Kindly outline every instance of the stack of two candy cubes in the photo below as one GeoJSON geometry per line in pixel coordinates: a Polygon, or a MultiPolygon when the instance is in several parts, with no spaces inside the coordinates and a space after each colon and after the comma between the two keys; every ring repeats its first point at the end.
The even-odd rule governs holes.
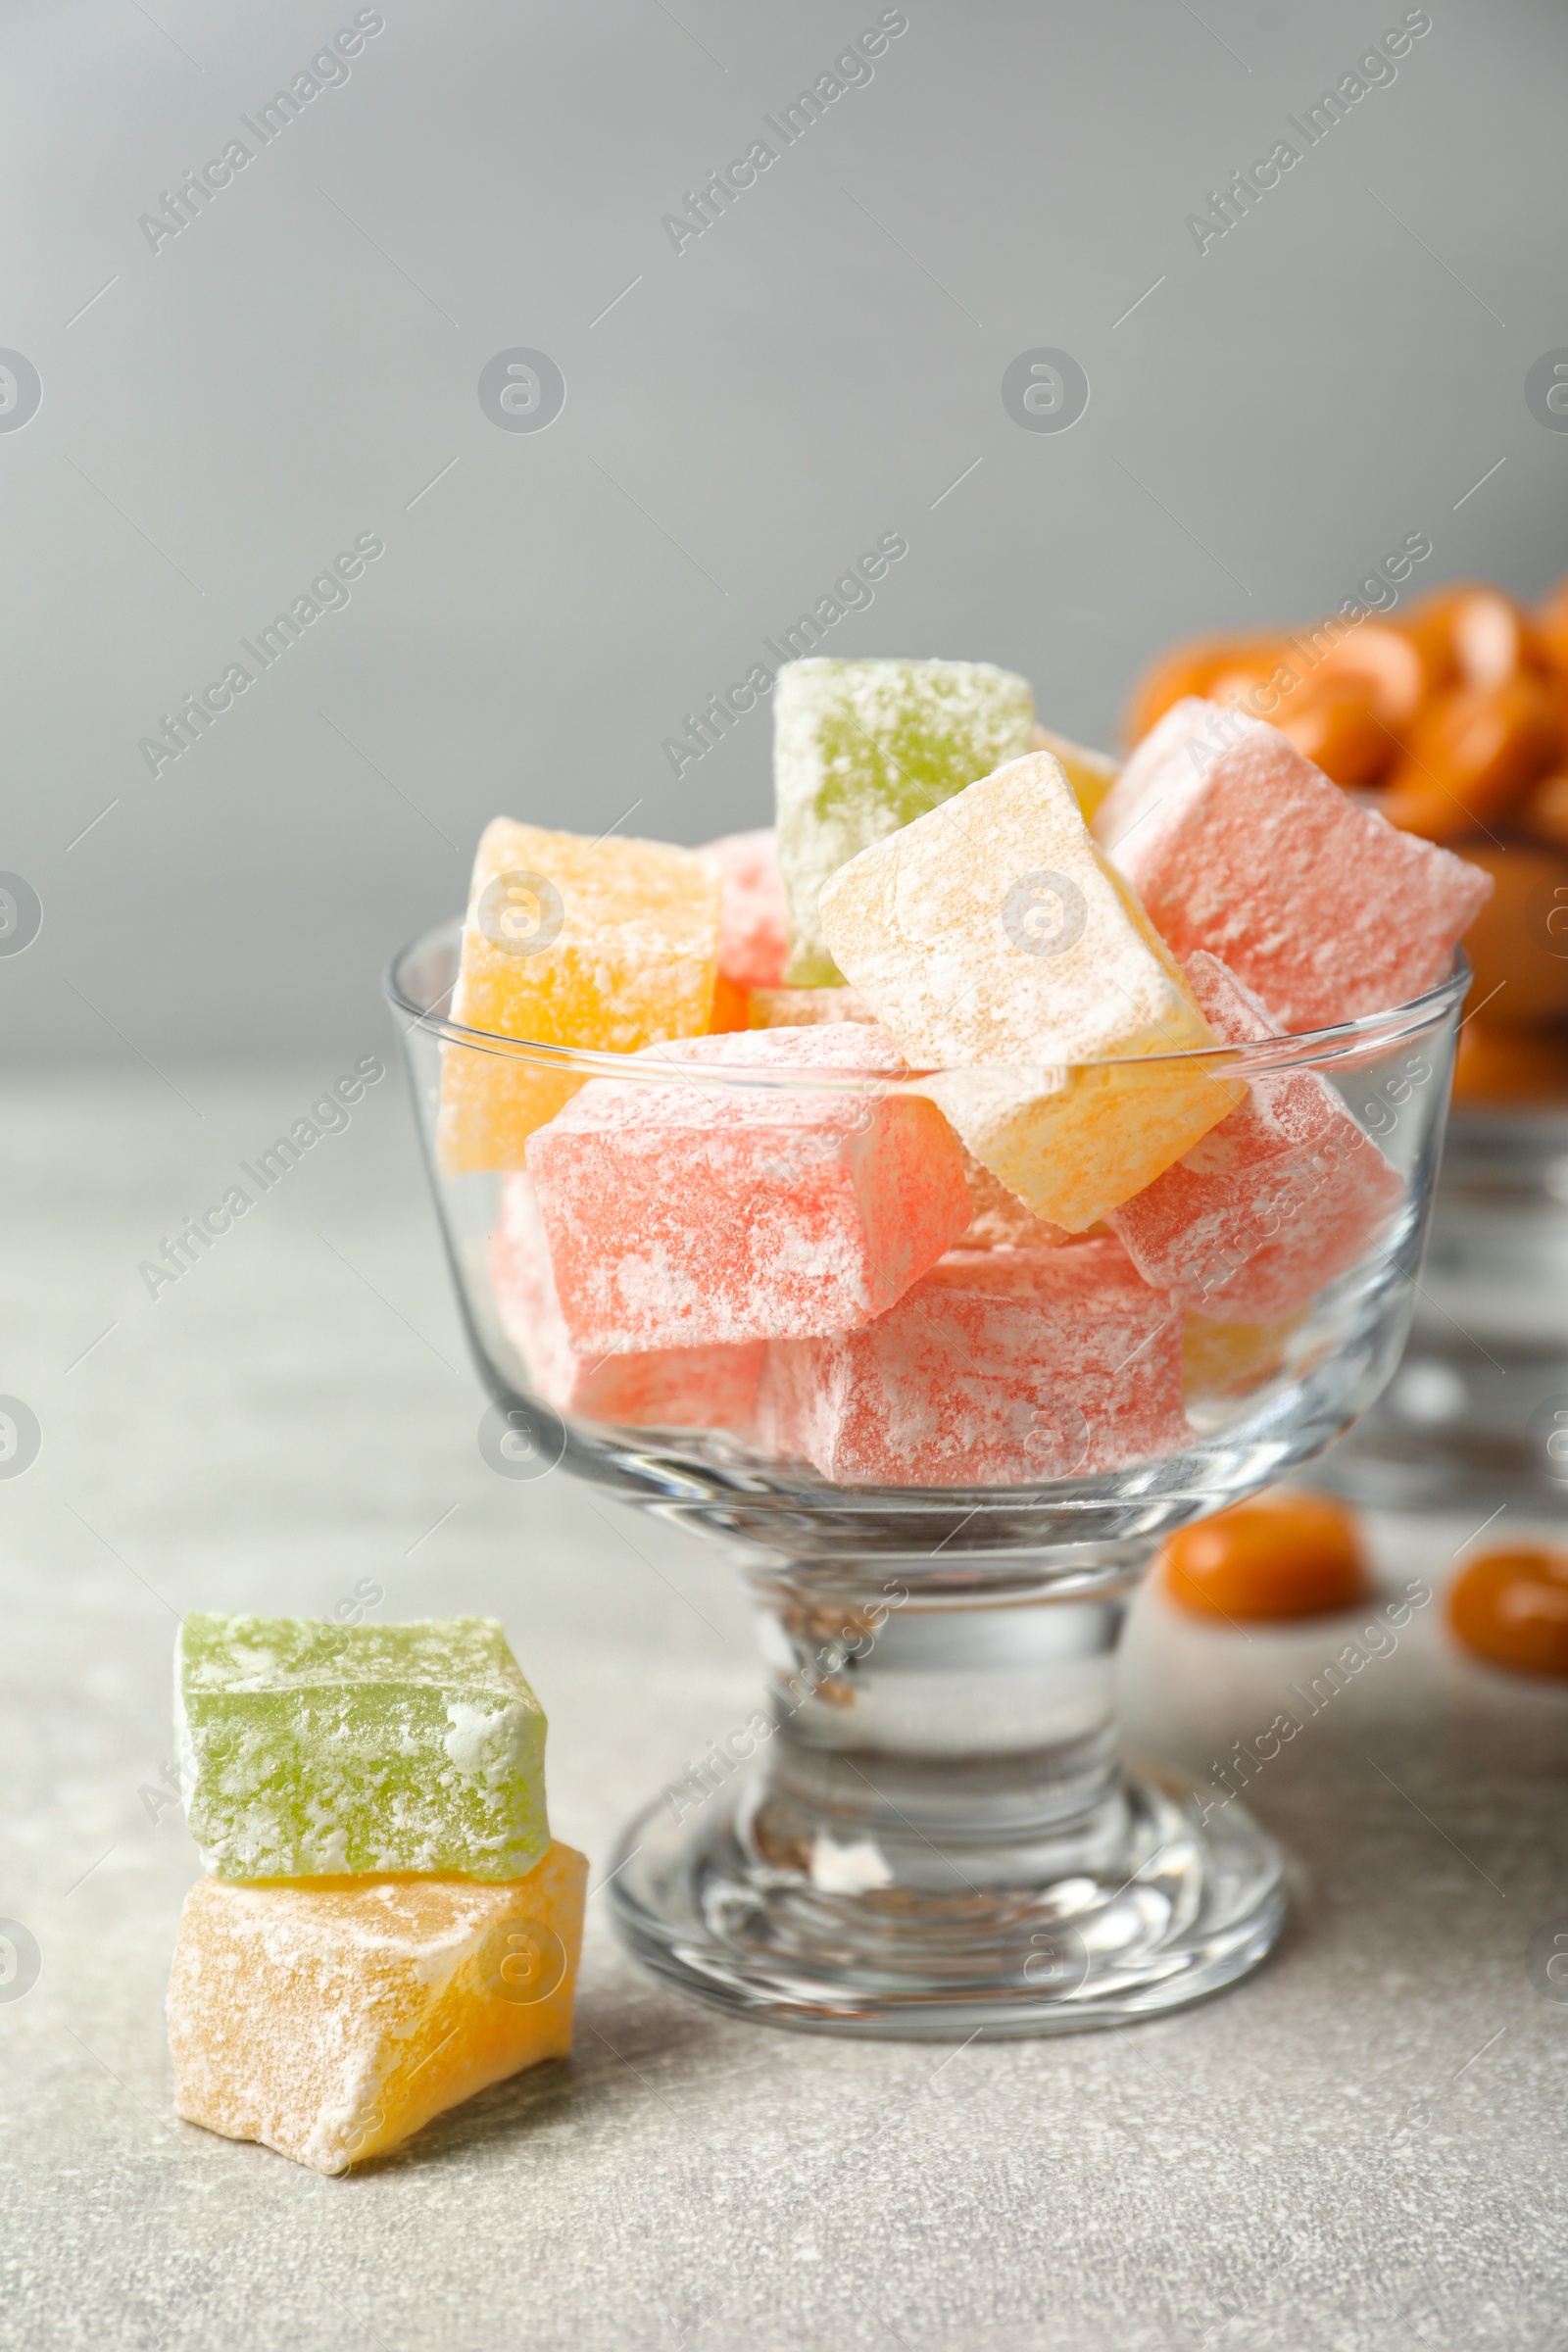
{"type": "Polygon", "coordinates": [[[176,1646],[175,1708],[186,1813],[208,1873],[186,1896],[168,1998],[177,2113],[228,2137],[258,2140],[325,2175],[387,2152],[433,2116],[535,2062],[569,2050],[587,1869],[583,1855],[550,1838],[544,1787],[545,1718],[496,1621],[474,1617],[382,1625],[207,1614],[186,1617],[176,1646]]]}

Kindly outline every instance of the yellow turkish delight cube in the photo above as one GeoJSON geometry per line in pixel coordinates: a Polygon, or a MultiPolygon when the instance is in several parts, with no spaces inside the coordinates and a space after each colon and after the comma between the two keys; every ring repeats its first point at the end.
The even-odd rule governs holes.
{"type": "Polygon", "coordinates": [[[819,911],[832,957],[914,1067],[937,1073],[921,1081],[975,1156],[1040,1218],[1079,1233],[1150,1183],[1242,1101],[1246,1085],[1227,1074],[1217,1042],[1174,960],[1129,887],[1091,837],[1060,762],[1045,751],[1017,759],[850,860],[822,888],[819,911]]]}
{"type": "Polygon", "coordinates": [[[226,2137],[258,2141],[329,2176],[394,2148],[435,2115],[521,2069],[569,2050],[587,1870],[583,1855],[557,1841],[528,1875],[514,1881],[481,1882],[459,1876],[372,1876],[239,1882],[204,1877],[186,1896],[170,1984],[168,2008],[177,2114],[226,2137]]]}
{"type": "MultiPolygon", "coordinates": [[[[620,1054],[708,1030],[713,1007],[719,937],[721,874],[715,858],[661,843],[610,837],[596,841],[498,818],[485,828],[476,858],[450,1019],[500,1039],[620,1054]]],[[[521,1168],[525,1138],[562,1108],[583,1080],[546,1055],[515,1055],[449,1041],[444,1048],[439,1143],[445,1172],[521,1168]]]]}

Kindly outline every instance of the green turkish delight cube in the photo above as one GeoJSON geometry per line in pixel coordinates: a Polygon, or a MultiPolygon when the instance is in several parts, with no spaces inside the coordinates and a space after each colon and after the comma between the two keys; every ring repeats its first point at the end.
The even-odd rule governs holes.
{"type": "Polygon", "coordinates": [[[813,658],[788,664],[778,674],[775,693],[775,777],[779,857],[788,906],[789,956],[784,979],[794,986],[833,986],[841,977],[823,939],[817,906],[820,887],[850,858],[1029,750],[1033,725],[1033,695],[1026,679],[984,662],[879,659],[847,661],[813,658]]]}
{"type": "Polygon", "coordinates": [[[175,1710],[186,1815],[208,1870],[230,1880],[415,1871],[504,1881],[528,1874],[550,1845],[544,1781],[546,1719],[496,1620],[473,1617],[359,1625],[249,1615],[191,1614],[176,1642],[175,1710]]]}

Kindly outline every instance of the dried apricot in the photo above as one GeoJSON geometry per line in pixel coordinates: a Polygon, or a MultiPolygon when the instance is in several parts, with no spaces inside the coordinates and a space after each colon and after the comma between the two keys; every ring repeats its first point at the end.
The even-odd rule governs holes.
{"type": "Polygon", "coordinates": [[[1276,661],[1278,640],[1271,634],[1256,633],[1210,637],[1183,642],[1154,660],[1144,671],[1135,688],[1124,718],[1124,736],[1129,747],[1136,745],[1174,703],[1190,695],[1207,696],[1213,681],[1228,669],[1243,668],[1268,675],[1276,661]]]}
{"type": "Polygon", "coordinates": [[[1479,688],[1501,686],[1525,668],[1544,666],[1544,649],[1534,627],[1512,600],[1496,589],[1479,589],[1459,599],[1449,619],[1449,638],[1455,669],[1462,683],[1479,688]]]}
{"type": "Polygon", "coordinates": [[[1568,1036],[1509,1029],[1473,1015],[1461,1023],[1453,1083],[1453,1101],[1475,1105],[1568,1102],[1568,1036]]]}
{"type": "Polygon", "coordinates": [[[1494,1663],[1541,1674],[1568,1677],[1568,1550],[1544,1544],[1527,1544],[1480,1553],[1466,1562],[1450,1586],[1446,1615],[1453,1635],[1470,1651],[1494,1663]]]}
{"type": "Polygon", "coordinates": [[[1568,773],[1557,772],[1544,778],[1532,788],[1517,811],[1516,821],[1539,840],[1568,849],[1568,773]]]}
{"type": "Polygon", "coordinates": [[[1399,627],[1384,623],[1364,623],[1336,645],[1312,673],[1312,682],[1352,678],[1362,683],[1369,693],[1373,714],[1385,727],[1397,732],[1409,725],[1422,706],[1447,677],[1446,662],[1440,666],[1430,662],[1416,639],[1399,627]]]}
{"type": "Polygon", "coordinates": [[[1177,1532],[1163,1551],[1163,1588],[1171,1601],[1194,1614],[1226,1618],[1237,1622],[1294,1618],[1343,1609],[1367,1598],[1371,1587],[1357,1522],[1346,1507],[1325,1496],[1286,1491],[1246,1501],[1177,1532]]]}
{"type": "Polygon", "coordinates": [[[1485,1008],[1489,1022],[1508,1028],[1531,1027],[1568,1017],[1568,858],[1516,841],[1505,848],[1483,843],[1466,845],[1466,858],[1493,875],[1495,887],[1466,934],[1464,945],[1476,975],[1470,1002],[1485,1008]]]}
{"type": "Polygon", "coordinates": [[[1453,682],[1459,677],[1453,644],[1452,625],[1455,612],[1467,598],[1478,592],[1476,583],[1456,582],[1431,593],[1406,610],[1402,623],[1403,632],[1416,646],[1423,659],[1434,690],[1453,682]]]}
{"type": "Polygon", "coordinates": [[[1497,687],[1455,687],[1426,707],[1406,733],[1406,749],[1394,767],[1380,808],[1393,823],[1439,842],[1459,838],[1508,809],[1556,760],[1561,729],[1553,698],[1540,678],[1523,672],[1497,687]]]}
{"type": "Polygon", "coordinates": [[[1315,681],[1283,701],[1273,723],[1307,758],[1336,782],[1348,787],[1370,784],[1384,772],[1396,751],[1395,739],[1375,716],[1372,695],[1364,680],[1348,677],[1318,685],[1315,681]]]}

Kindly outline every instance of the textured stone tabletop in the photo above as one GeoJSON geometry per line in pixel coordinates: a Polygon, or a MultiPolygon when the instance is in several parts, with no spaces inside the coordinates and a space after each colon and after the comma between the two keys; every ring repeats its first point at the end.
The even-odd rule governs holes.
{"type": "MultiPolygon", "coordinates": [[[[530,1485],[496,1478],[475,1445],[482,1398],[463,1349],[395,1073],[175,1285],[149,1298],[137,1265],[301,1114],[336,1069],[276,1067],[242,1079],[200,1071],[7,1090],[0,1386],[38,1415],[43,1450],[24,1476],[0,1480],[1,1909],[36,1938],[40,1972],[24,1998],[0,1998],[0,2343],[19,2346],[491,2350],[495,2347],[1560,2347],[1568,2338],[1564,2162],[1568,2003],[1547,1997],[1543,1954],[1568,1920],[1567,1694],[1460,1662],[1430,1604],[1311,1719],[1251,1793],[1294,1859],[1292,1926],[1275,1960],[1241,1989],[1173,2021],[1065,2040],[946,2050],[815,2039],[731,2024],[654,1986],[618,1953],[599,1895],[591,1906],[575,2055],[491,2090],[367,2174],[329,2180],[173,2121],[161,2002],[179,1904],[197,1858],[165,1789],[173,1623],[191,1605],[328,1614],[358,1593],[385,1617],[477,1609],[499,1614],[549,1711],[552,1817],[602,1872],[617,1825],[753,1700],[754,1673],[738,1583],[718,1555],[555,1474],[530,1485]]],[[[1321,1674],[1359,1620],[1242,1636],[1180,1622],[1148,1591],[1136,1604],[1123,1676],[1130,1743],[1202,1771],[1321,1674]]],[[[1381,1575],[1441,1585],[1471,1527],[1437,1519],[1376,1526],[1381,1575]]]]}

